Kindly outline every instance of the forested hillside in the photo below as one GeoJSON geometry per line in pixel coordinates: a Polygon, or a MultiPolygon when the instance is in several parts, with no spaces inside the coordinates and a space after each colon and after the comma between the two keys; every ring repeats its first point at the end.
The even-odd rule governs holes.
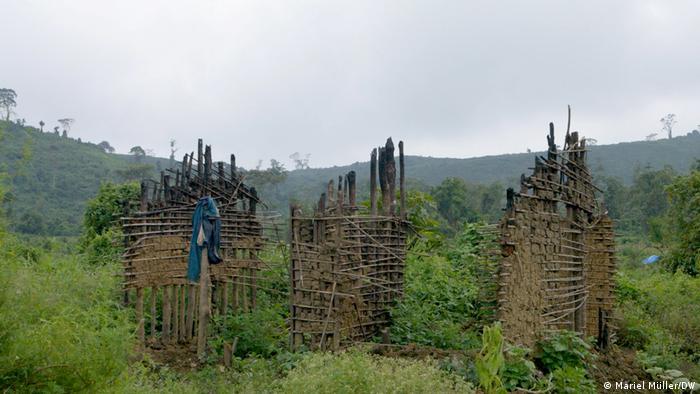
{"type": "Polygon", "coordinates": [[[96,144],[86,143],[54,133],[43,133],[34,127],[23,127],[11,122],[0,121],[0,175],[8,190],[2,201],[13,230],[30,234],[74,235],[79,233],[86,201],[95,196],[101,183],[107,181],[124,181],[144,176],[153,177],[159,161],[161,167],[167,166],[168,160],[144,157],[137,162],[134,157],[107,153],[96,144]]]}
{"type": "MultiPolygon", "coordinates": [[[[34,127],[23,127],[11,122],[0,121],[0,171],[8,190],[3,203],[13,230],[26,233],[56,235],[74,235],[79,233],[85,202],[95,196],[101,183],[107,181],[135,180],[143,176],[155,177],[159,169],[169,166],[169,159],[107,153],[100,146],[51,133],[43,133],[34,127]]],[[[643,141],[591,147],[589,163],[596,174],[620,179],[623,184],[631,184],[637,167],[656,169],[669,165],[679,172],[684,174],[696,157],[700,157],[700,134],[691,134],[669,140],[643,141]]],[[[536,152],[461,159],[406,156],[406,168],[409,188],[426,191],[450,177],[460,178],[471,184],[491,185],[497,181],[503,188],[515,183],[523,169],[533,165],[535,156],[543,152],[536,152]]],[[[358,194],[364,197],[369,181],[369,162],[357,162],[348,166],[294,170],[287,172],[280,168],[267,175],[265,171],[249,171],[247,181],[257,186],[271,209],[286,213],[289,201],[306,202],[315,201],[327,181],[354,169],[358,177],[358,194]]],[[[405,142],[409,153],[413,150],[409,140],[405,142]]]]}

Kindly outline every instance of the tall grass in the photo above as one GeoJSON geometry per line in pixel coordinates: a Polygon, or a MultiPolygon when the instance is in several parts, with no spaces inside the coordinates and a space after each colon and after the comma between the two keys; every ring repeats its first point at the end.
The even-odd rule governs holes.
{"type": "Polygon", "coordinates": [[[130,321],[128,312],[119,305],[117,293],[118,286],[114,266],[88,267],[80,258],[38,253],[16,253],[22,248],[6,237],[0,247],[0,390],[61,392],[94,391],[111,383],[126,367],[129,352],[132,348],[133,325],[130,321]]]}

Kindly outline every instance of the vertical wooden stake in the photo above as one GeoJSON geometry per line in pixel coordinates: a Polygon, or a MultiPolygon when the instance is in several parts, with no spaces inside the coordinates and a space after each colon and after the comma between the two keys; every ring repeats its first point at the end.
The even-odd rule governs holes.
{"type": "Polygon", "coordinates": [[[198,139],[198,152],[197,161],[198,159],[197,168],[197,176],[201,178],[203,174],[203,141],[200,137],[200,139],[198,139]]]}
{"type": "Polygon", "coordinates": [[[400,219],[405,220],[407,216],[406,207],[406,202],[405,177],[404,154],[404,146],[403,141],[399,141],[399,157],[400,187],[400,219]]]}
{"type": "Polygon", "coordinates": [[[210,316],[210,296],[209,265],[207,247],[202,247],[201,265],[199,287],[199,309],[197,339],[197,354],[199,359],[202,360],[205,356],[207,336],[207,327],[210,316]]]}
{"type": "Polygon", "coordinates": [[[171,317],[171,286],[167,285],[162,287],[163,291],[163,297],[162,314],[163,318],[162,333],[162,343],[168,343],[170,339],[171,317]]]}
{"type": "Polygon", "coordinates": [[[196,304],[195,300],[196,296],[196,286],[192,284],[188,285],[189,289],[187,310],[186,325],[186,333],[185,338],[188,342],[192,337],[194,328],[195,308],[196,304]]]}
{"type": "Polygon", "coordinates": [[[350,208],[354,210],[356,203],[356,175],[355,171],[351,171],[347,174],[346,178],[348,182],[348,196],[350,208]]]}
{"type": "Polygon", "coordinates": [[[187,331],[186,320],[186,293],[189,287],[189,286],[185,284],[180,286],[180,290],[179,319],[179,325],[180,329],[178,335],[178,341],[182,343],[185,339],[185,332],[187,331]]]}
{"type": "Polygon", "coordinates": [[[376,193],[377,185],[377,150],[378,149],[374,148],[371,154],[370,169],[370,208],[372,217],[377,215],[377,197],[376,193]]]}
{"type": "Polygon", "coordinates": [[[179,302],[179,297],[180,285],[171,285],[172,293],[172,316],[171,320],[173,329],[172,330],[172,334],[170,339],[172,343],[176,343],[178,339],[179,335],[180,328],[179,309],[180,309],[179,302]]]}
{"type": "Polygon", "coordinates": [[[139,341],[139,346],[142,347],[145,345],[145,329],[144,327],[145,323],[143,307],[144,303],[143,287],[137,287],[136,294],[136,316],[138,324],[137,329],[137,334],[139,341]]]}
{"type": "Polygon", "coordinates": [[[150,304],[151,302],[150,308],[151,320],[150,335],[152,339],[155,339],[156,334],[157,314],[157,286],[152,286],[150,292],[150,304]]]}

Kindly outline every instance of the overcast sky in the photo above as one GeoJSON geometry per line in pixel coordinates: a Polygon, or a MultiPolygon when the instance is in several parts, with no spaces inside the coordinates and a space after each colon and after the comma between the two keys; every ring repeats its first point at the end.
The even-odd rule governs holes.
{"type": "Polygon", "coordinates": [[[138,144],[166,157],[171,137],[181,148],[178,157],[196,147],[197,136],[212,144],[215,160],[236,153],[240,165],[248,167],[275,157],[291,166],[288,156],[296,151],[311,154],[311,166],[341,165],[368,159],[370,149],[389,136],[405,141],[407,154],[453,157],[466,157],[544,149],[548,121],[565,128],[567,103],[573,106],[573,128],[603,143],[638,140],[660,129],[660,117],[669,112],[677,113],[676,134],[686,134],[700,123],[700,1],[592,1],[246,1],[0,1],[0,87],[13,88],[18,94],[17,115],[33,125],[43,119],[51,129],[62,116],[76,118],[71,136],[94,142],[107,140],[121,153],[138,144]]]}

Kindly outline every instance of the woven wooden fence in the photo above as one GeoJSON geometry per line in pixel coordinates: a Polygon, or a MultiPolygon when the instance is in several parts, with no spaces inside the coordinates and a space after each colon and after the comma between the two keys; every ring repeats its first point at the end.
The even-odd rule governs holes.
{"type": "Polygon", "coordinates": [[[310,348],[337,349],[349,343],[366,340],[376,335],[390,323],[389,308],[402,294],[407,234],[404,180],[403,142],[399,142],[400,180],[400,204],[397,204],[395,191],[396,171],[393,142],[389,139],[385,146],[373,151],[371,155],[369,212],[360,210],[356,202],[356,177],[353,171],[338,179],[337,190],[333,180],[329,181],[326,193],[322,194],[312,215],[306,215],[296,206],[291,206],[291,254],[290,345],[294,350],[304,345],[310,348]],[[377,179],[381,190],[381,211],[377,197],[377,179]]]}

